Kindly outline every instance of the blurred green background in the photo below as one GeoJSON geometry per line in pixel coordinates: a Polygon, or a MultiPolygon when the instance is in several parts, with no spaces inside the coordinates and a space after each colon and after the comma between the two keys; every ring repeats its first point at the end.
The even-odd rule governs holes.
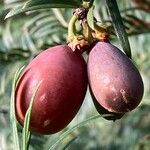
{"type": "MultiPolygon", "coordinates": [[[[64,149],[71,150],[150,150],[150,33],[150,2],[147,0],[117,0],[119,7],[130,41],[134,62],[136,63],[144,81],[145,91],[143,99],[139,107],[133,111],[127,114],[121,119],[115,122],[108,121],[99,116],[99,118],[90,121],[85,125],[76,129],[58,143],[54,149],[60,150],[64,149]]],[[[67,30],[69,20],[72,14],[72,9],[54,9],[33,11],[17,15],[17,16],[4,20],[4,18],[10,9],[20,5],[25,1],[21,0],[0,0],[0,150],[12,150],[13,148],[11,124],[9,118],[9,113],[11,89],[12,81],[14,74],[18,67],[28,63],[37,53],[51,46],[61,44],[66,42],[67,30]]],[[[62,134],[69,129],[90,117],[98,115],[97,111],[96,111],[90,96],[89,91],[88,91],[84,102],[78,114],[75,118],[69,125],[69,126],[59,133],[53,135],[43,136],[34,134],[31,138],[30,149],[33,150],[47,150],[54,141],[59,139],[62,134]]],[[[106,8],[104,0],[95,0],[95,16],[98,20],[111,25],[110,19],[106,8]]],[[[112,26],[110,26],[111,33],[111,42],[121,48],[112,26]]],[[[86,52],[84,55],[85,59],[87,58],[86,52]]],[[[20,135],[21,137],[21,129],[19,126],[20,135]]]]}

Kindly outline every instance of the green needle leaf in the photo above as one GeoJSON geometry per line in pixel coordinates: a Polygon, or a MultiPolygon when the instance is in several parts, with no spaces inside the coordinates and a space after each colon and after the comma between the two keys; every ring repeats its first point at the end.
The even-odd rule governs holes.
{"type": "Polygon", "coordinates": [[[97,116],[93,116],[82,122],[76,125],[62,134],[59,138],[60,139],[57,139],[52,143],[50,148],[49,149],[49,150],[53,150],[57,144],[63,140],[64,139],[75,130],[78,128],[83,126],[91,121],[92,121],[99,118],[101,116],[99,115],[95,115],[97,116]]]}
{"type": "Polygon", "coordinates": [[[47,5],[47,4],[51,5],[51,9],[52,7],[55,8],[63,7],[66,8],[72,8],[80,6],[82,4],[82,0],[71,0],[73,1],[67,0],[31,0],[27,1],[24,7],[27,8],[27,7],[31,7],[41,5],[47,5]]]}
{"type": "Polygon", "coordinates": [[[12,87],[11,97],[10,110],[10,119],[12,127],[13,141],[14,145],[14,149],[16,150],[20,150],[19,141],[17,126],[17,123],[15,113],[15,90],[17,83],[17,82],[22,71],[24,67],[24,66],[22,67],[16,71],[13,82],[12,87]]]}
{"type": "Polygon", "coordinates": [[[71,139],[62,149],[62,150],[66,150],[75,140],[77,140],[78,137],[75,137],[71,139]]]}
{"type": "Polygon", "coordinates": [[[42,82],[41,80],[36,87],[34,92],[31,98],[31,101],[28,109],[26,113],[24,122],[23,133],[23,150],[27,150],[29,145],[29,141],[31,134],[29,130],[29,127],[31,115],[33,103],[37,92],[42,82]]]}
{"type": "Polygon", "coordinates": [[[127,35],[125,29],[121,16],[119,10],[116,0],[106,0],[106,4],[112,20],[112,22],[116,31],[116,33],[118,37],[119,38],[124,51],[129,58],[131,58],[131,51],[130,46],[127,35]]]}
{"type": "Polygon", "coordinates": [[[37,10],[42,9],[57,8],[74,8],[78,7],[82,4],[82,0],[70,0],[72,1],[68,0],[30,0],[28,1],[22,5],[18,7],[13,9],[6,15],[5,19],[7,19],[8,18],[24,12],[37,10]]]}

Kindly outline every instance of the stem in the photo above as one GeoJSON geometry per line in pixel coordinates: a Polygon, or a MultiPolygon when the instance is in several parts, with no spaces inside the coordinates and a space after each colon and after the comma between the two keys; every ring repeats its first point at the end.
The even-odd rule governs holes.
{"type": "Polygon", "coordinates": [[[88,23],[83,21],[82,24],[83,30],[83,34],[87,41],[88,40],[89,42],[93,41],[92,31],[88,24],[88,23]]]}
{"type": "Polygon", "coordinates": [[[76,29],[75,24],[78,18],[76,17],[78,16],[73,15],[71,19],[70,20],[68,27],[68,41],[70,41],[76,34],[76,29]]]}

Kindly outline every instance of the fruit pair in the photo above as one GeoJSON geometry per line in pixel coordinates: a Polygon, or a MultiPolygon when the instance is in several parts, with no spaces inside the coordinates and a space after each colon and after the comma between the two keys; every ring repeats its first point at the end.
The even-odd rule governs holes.
{"type": "Polygon", "coordinates": [[[34,101],[31,115],[30,130],[38,133],[45,134],[50,134],[55,133],[59,131],[65,127],[74,117],[78,111],[84,99],[87,87],[87,84],[89,80],[90,91],[95,105],[97,109],[100,114],[110,114],[113,116],[106,116],[106,119],[114,120],[122,117],[124,113],[133,110],[140,102],[142,98],[143,92],[143,83],[140,75],[138,71],[128,57],[115,47],[108,42],[97,42],[90,52],[88,60],[87,65],[81,55],[78,51],[73,51],[69,46],[65,45],[56,46],[44,51],[31,61],[30,63],[24,71],[19,81],[17,86],[15,95],[16,103],[16,114],[18,122],[23,125],[25,114],[29,106],[32,95],[34,90],[38,83],[42,80],[42,82],[36,95],[34,101]]]}

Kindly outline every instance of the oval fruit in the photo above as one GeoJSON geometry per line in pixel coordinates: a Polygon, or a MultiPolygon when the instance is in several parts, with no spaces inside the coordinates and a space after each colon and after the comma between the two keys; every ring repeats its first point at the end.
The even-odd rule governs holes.
{"type": "Polygon", "coordinates": [[[16,115],[17,119],[21,125],[23,125],[25,114],[29,106],[31,98],[36,87],[42,79],[42,83],[39,89],[36,94],[33,105],[32,109],[30,125],[30,130],[42,134],[50,134],[55,133],[59,131],[69,124],[69,123],[74,117],[78,111],[84,99],[87,87],[87,77],[86,64],[82,56],[76,52],[74,52],[66,45],[59,45],[61,46],[56,46],[48,49],[44,51],[37,56],[32,60],[24,71],[21,77],[17,86],[15,94],[16,106],[16,115]]]}
{"type": "Polygon", "coordinates": [[[93,48],[89,54],[88,63],[87,68],[88,66],[88,73],[89,83],[91,87],[92,92],[95,97],[95,98],[100,105],[110,112],[117,113],[124,113],[132,110],[137,107],[140,102],[142,98],[144,89],[142,79],[137,69],[128,57],[122,52],[117,48],[111,44],[107,42],[98,42],[93,48]]]}

